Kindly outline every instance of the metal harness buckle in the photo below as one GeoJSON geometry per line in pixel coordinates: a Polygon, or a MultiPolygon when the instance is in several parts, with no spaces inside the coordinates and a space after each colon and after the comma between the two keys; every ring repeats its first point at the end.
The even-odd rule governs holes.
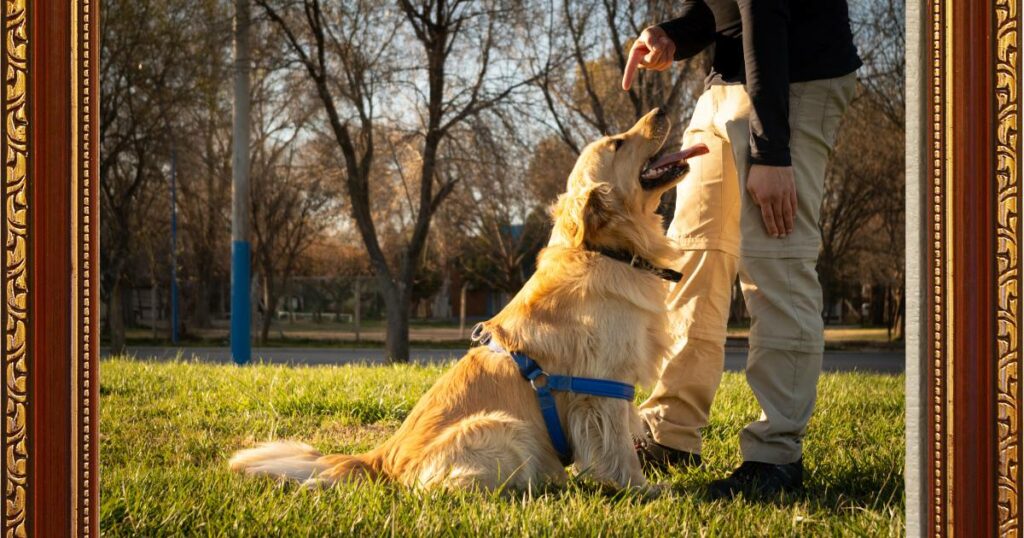
{"type": "Polygon", "coordinates": [[[550,375],[541,370],[537,376],[530,380],[531,387],[537,392],[541,389],[547,388],[550,375]],[[544,382],[539,387],[536,381],[542,377],[544,378],[544,382]]]}

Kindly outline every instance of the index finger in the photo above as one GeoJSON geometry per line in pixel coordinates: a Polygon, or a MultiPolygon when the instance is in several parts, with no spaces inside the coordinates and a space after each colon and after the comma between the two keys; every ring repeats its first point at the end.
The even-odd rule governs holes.
{"type": "Polygon", "coordinates": [[[630,54],[623,74],[622,85],[623,90],[629,90],[635,77],[636,70],[644,55],[649,52],[647,48],[641,41],[636,40],[631,48],[630,54]]]}

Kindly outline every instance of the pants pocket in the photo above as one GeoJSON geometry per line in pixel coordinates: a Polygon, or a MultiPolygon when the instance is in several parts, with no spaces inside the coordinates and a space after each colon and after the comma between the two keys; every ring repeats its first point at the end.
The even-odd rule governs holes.
{"type": "Polygon", "coordinates": [[[821,351],[823,345],[822,294],[815,267],[815,259],[791,258],[765,258],[742,256],[739,273],[745,301],[752,317],[750,346],[808,352],[821,351]]]}
{"type": "Polygon", "coordinates": [[[684,248],[698,248],[719,249],[738,254],[739,232],[739,206],[738,182],[729,144],[721,138],[707,131],[687,132],[683,142],[687,146],[704,142],[711,152],[690,162],[691,169],[677,188],[676,210],[670,229],[670,234],[684,248]]]}

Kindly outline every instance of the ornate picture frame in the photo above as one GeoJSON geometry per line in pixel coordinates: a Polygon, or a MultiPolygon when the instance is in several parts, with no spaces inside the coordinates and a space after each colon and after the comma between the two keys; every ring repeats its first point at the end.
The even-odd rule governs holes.
{"type": "Polygon", "coordinates": [[[0,310],[2,319],[4,427],[2,431],[3,527],[4,536],[98,536],[98,411],[99,259],[97,158],[98,128],[99,5],[93,0],[54,1],[6,0],[2,20],[3,48],[0,65],[3,74],[2,107],[3,202],[0,217],[4,296],[0,310]]]}
{"type": "MultiPolygon", "coordinates": [[[[1017,535],[1022,527],[1021,361],[1020,180],[1020,49],[1021,5],[1015,0],[923,0],[907,2],[908,99],[907,254],[907,530],[909,535],[1017,535]]],[[[100,4],[92,0],[5,0],[3,5],[2,106],[3,201],[0,205],[2,316],[3,407],[2,528],[4,536],[90,536],[99,534],[99,359],[97,130],[100,4]]]]}
{"type": "Polygon", "coordinates": [[[956,536],[1020,535],[1021,529],[1021,455],[1020,254],[1019,250],[1021,193],[1020,184],[1020,3],[1012,0],[937,0],[908,3],[907,218],[908,329],[907,352],[907,522],[909,535],[956,536]]]}

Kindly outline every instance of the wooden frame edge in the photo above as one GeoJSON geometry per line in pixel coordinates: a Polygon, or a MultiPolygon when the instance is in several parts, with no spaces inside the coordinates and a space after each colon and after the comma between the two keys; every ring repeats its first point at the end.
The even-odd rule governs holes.
{"type": "Polygon", "coordinates": [[[5,415],[0,473],[3,477],[3,516],[0,526],[5,537],[34,536],[98,536],[98,320],[98,158],[98,14],[95,0],[5,0],[2,19],[3,43],[0,70],[5,74],[2,92],[4,134],[0,141],[0,152],[4,157],[3,203],[0,207],[0,234],[5,239],[0,259],[4,300],[0,305],[4,381],[0,386],[5,415]]]}
{"type": "Polygon", "coordinates": [[[922,279],[916,289],[924,307],[919,324],[910,326],[920,331],[919,347],[908,342],[908,363],[921,368],[924,400],[919,408],[917,387],[908,379],[908,425],[924,417],[925,427],[915,439],[908,431],[908,474],[925,480],[923,491],[908,487],[908,502],[920,493],[920,504],[907,508],[918,515],[908,522],[908,532],[939,536],[1019,535],[1022,529],[1020,514],[1021,469],[1020,302],[1019,238],[1020,234],[1020,127],[1019,1],[928,0],[921,17],[926,75],[922,100],[923,156],[908,147],[908,168],[915,156],[921,165],[918,191],[908,188],[908,204],[918,204],[924,219],[923,230],[908,226],[908,255],[911,240],[921,247],[926,265],[917,268],[908,257],[908,276],[922,279]],[[913,469],[916,448],[923,455],[924,471],[913,469]]]}
{"type": "MultiPolygon", "coordinates": [[[[920,316],[908,318],[908,423],[907,468],[908,532],[935,535],[1017,535],[1022,531],[1022,421],[1020,261],[1021,207],[1020,0],[914,0],[908,22],[908,60],[917,52],[919,71],[908,70],[908,86],[921,94],[908,97],[908,125],[921,127],[911,139],[921,146],[908,149],[908,218],[918,210],[922,220],[908,225],[908,309],[920,300],[920,316]],[[910,261],[911,241],[920,249],[920,257],[910,261]]],[[[0,472],[3,476],[3,536],[98,535],[98,176],[98,3],[94,0],[5,0],[2,21],[4,41],[0,62],[4,135],[0,139],[4,170],[0,223],[3,300],[0,304],[0,332],[4,379],[0,387],[5,416],[0,472]]]]}

